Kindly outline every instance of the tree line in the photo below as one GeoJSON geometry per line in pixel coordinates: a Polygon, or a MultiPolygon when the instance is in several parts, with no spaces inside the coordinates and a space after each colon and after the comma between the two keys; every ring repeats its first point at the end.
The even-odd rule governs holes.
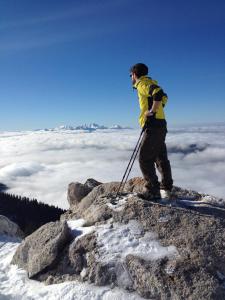
{"type": "Polygon", "coordinates": [[[3,192],[0,192],[0,215],[4,215],[12,221],[19,225],[19,226],[27,236],[30,234],[41,226],[48,222],[55,221],[60,219],[60,215],[66,211],[57,207],[40,202],[35,199],[29,199],[29,198],[11,194],[3,192]]]}

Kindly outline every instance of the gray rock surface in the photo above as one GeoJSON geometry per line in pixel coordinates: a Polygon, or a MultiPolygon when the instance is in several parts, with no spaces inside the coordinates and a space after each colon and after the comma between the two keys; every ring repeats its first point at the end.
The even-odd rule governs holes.
{"type": "Polygon", "coordinates": [[[67,197],[70,207],[77,206],[84,197],[88,195],[87,194],[91,192],[93,188],[101,184],[101,183],[95,180],[90,178],[84,184],[77,182],[70,183],[68,187],[67,197]]]}
{"type": "Polygon", "coordinates": [[[102,183],[92,178],[89,178],[89,180],[88,178],[84,184],[84,186],[88,187],[90,190],[91,190],[97,186],[101,184],[102,184],[102,183]]]}
{"type": "Polygon", "coordinates": [[[76,206],[81,200],[82,199],[90,192],[90,189],[82,184],[78,182],[74,182],[69,184],[68,189],[67,197],[70,207],[76,206]]]}
{"type": "Polygon", "coordinates": [[[139,221],[147,231],[152,231],[156,232],[162,245],[173,245],[178,249],[179,256],[171,261],[164,260],[152,262],[147,262],[139,258],[132,256],[126,257],[126,264],[133,281],[135,289],[143,296],[148,298],[163,299],[224,299],[225,295],[224,284],[224,280],[219,279],[218,274],[225,274],[225,254],[224,250],[225,242],[225,214],[223,210],[223,219],[211,208],[211,215],[205,214],[198,211],[180,207],[150,203],[146,201],[137,201],[137,197],[132,197],[126,204],[123,210],[114,215],[114,221],[127,222],[131,219],[135,219],[139,221]]]}
{"type": "MultiPolygon", "coordinates": [[[[116,200],[111,194],[117,191],[119,182],[101,184],[93,188],[89,193],[73,206],[62,216],[62,220],[83,219],[87,223],[83,226],[95,226],[92,232],[79,237],[79,228],[72,240],[68,239],[69,231],[67,227],[67,237],[61,245],[61,254],[59,258],[56,251],[50,262],[44,263],[42,268],[35,270],[36,278],[49,284],[77,279],[83,281],[88,281],[97,285],[106,285],[117,286],[130,291],[136,291],[143,297],[150,299],[160,299],[176,300],[197,299],[201,300],[216,299],[225,299],[225,208],[208,203],[202,202],[203,196],[197,192],[175,188],[178,196],[193,200],[188,202],[181,200],[154,202],[142,200],[135,193],[143,190],[144,181],[138,177],[128,181],[124,189],[128,194],[116,200]],[[148,248],[143,248],[141,242],[148,236],[157,241],[167,254],[147,256],[148,248]],[[142,253],[138,252],[132,253],[134,245],[146,250],[142,253]],[[133,221],[134,230],[129,232],[125,225],[133,221]],[[113,247],[119,249],[117,255],[111,254],[113,247]],[[130,241],[133,246],[127,249],[126,244],[130,241]],[[120,234],[117,240],[111,233],[120,234]],[[113,258],[109,258],[106,254],[107,250],[113,258]],[[106,239],[111,245],[104,245],[106,239]],[[127,235],[127,240],[123,243],[123,238],[127,235]],[[118,245],[122,239],[122,248],[118,245]],[[122,231],[118,231],[121,227],[122,231]]],[[[53,247],[56,241],[57,234],[49,234],[50,228],[46,227],[46,231],[38,232],[39,240],[43,239],[53,247]],[[41,235],[48,235],[48,242],[44,239],[41,235]]],[[[49,255],[50,250],[44,248],[45,243],[42,243],[42,256],[49,255]]],[[[24,257],[28,257],[29,242],[27,247],[24,243],[24,257]]],[[[30,273],[27,260],[20,265],[25,267],[30,273]]],[[[147,245],[154,250],[150,240],[147,245]]],[[[35,256],[34,246],[33,255],[35,256]]]]}
{"type": "Polygon", "coordinates": [[[41,272],[44,272],[47,268],[51,268],[56,262],[61,251],[70,240],[71,238],[70,232],[67,223],[65,222],[62,223],[58,221],[59,222],[51,222],[46,224],[41,227],[36,231],[25,239],[20,245],[17,250],[13,258],[12,263],[18,265],[18,266],[27,270],[29,278],[31,278],[41,272]]]}
{"type": "Polygon", "coordinates": [[[135,219],[141,224],[146,232],[155,232],[163,246],[174,245],[178,251],[179,256],[172,259],[164,258],[152,261],[147,261],[132,254],[128,255],[122,266],[130,277],[130,281],[118,280],[118,264],[121,268],[120,262],[115,263],[103,264],[96,261],[96,254],[92,251],[87,251],[89,258],[86,263],[86,278],[96,284],[114,284],[130,290],[134,289],[145,298],[164,299],[223,299],[225,292],[224,288],[225,280],[225,255],[224,251],[225,243],[225,212],[224,207],[218,207],[200,201],[206,196],[196,192],[174,187],[174,193],[181,198],[195,200],[198,205],[187,206],[177,200],[171,206],[170,203],[154,203],[141,200],[132,192],[142,192],[144,185],[144,181],[138,177],[128,181],[123,191],[130,193],[128,200],[122,208],[118,205],[113,207],[110,203],[112,199],[109,194],[117,191],[120,182],[107,183],[93,189],[79,204],[75,209],[65,214],[65,218],[78,217],[83,217],[89,225],[96,224],[102,224],[111,218],[116,222],[123,224],[135,219]]]}
{"type": "MultiPolygon", "coordinates": [[[[112,193],[116,193],[120,185],[120,182],[101,183],[92,178],[87,180],[84,184],[77,182],[70,183],[68,187],[67,198],[71,210],[77,210],[78,206],[80,211],[89,207],[96,198],[101,195],[107,195],[112,193]]],[[[138,177],[129,180],[126,184],[122,187],[124,192],[141,192],[143,188],[144,184],[144,180],[138,177]]]]}
{"type": "Polygon", "coordinates": [[[174,266],[173,265],[174,271],[168,272],[168,263],[167,259],[159,259],[161,260],[147,262],[140,258],[129,255],[126,259],[126,264],[133,282],[134,288],[142,297],[146,298],[164,300],[171,299],[175,300],[186,299],[223,299],[224,292],[221,287],[217,294],[215,291],[218,286],[218,279],[205,272],[200,268],[198,270],[195,274],[189,273],[184,269],[182,270],[178,265],[174,266]]]}
{"type": "Polygon", "coordinates": [[[44,281],[48,284],[59,283],[63,282],[67,280],[78,280],[85,281],[89,280],[90,274],[93,268],[95,269],[96,265],[96,262],[94,258],[94,254],[97,248],[96,243],[96,238],[95,234],[88,234],[78,239],[75,238],[70,244],[66,245],[61,254],[55,267],[50,269],[43,273],[37,275],[36,279],[40,281],[44,281]]]}
{"type": "MultiPolygon", "coordinates": [[[[87,195],[78,202],[72,202],[74,203],[67,212],[63,215],[61,215],[61,220],[68,220],[73,218],[77,218],[84,217],[88,224],[92,224],[100,220],[104,220],[108,217],[104,217],[104,215],[108,216],[108,211],[107,207],[102,205],[101,200],[101,196],[116,192],[119,186],[119,182],[111,182],[109,183],[101,184],[92,189],[87,195]],[[100,201],[100,206],[96,203],[100,201]],[[92,203],[94,203],[93,207],[92,203]]],[[[108,201],[103,200],[104,204],[108,201]]]]}
{"type": "Polygon", "coordinates": [[[0,234],[9,235],[7,236],[23,238],[24,236],[24,234],[17,224],[11,221],[6,217],[2,215],[0,215],[0,234]]]}

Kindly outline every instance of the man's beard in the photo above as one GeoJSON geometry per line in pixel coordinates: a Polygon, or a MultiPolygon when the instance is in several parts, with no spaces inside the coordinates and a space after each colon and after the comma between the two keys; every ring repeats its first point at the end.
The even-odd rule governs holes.
{"type": "Polygon", "coordinates": [[[132,79],[132,84],[133,86],[136,82],[136,80],[134,79],[132,79]]]}

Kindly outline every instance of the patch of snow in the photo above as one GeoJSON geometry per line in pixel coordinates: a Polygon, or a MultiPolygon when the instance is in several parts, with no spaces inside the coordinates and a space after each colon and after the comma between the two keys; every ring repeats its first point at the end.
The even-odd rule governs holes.
{"type": "Polygon", "coordinates": [[[107,203],[107,206],[111,209],[115,211],[122,211],[124,209],[125,205],[128,200],[128,198],[132,196],[133,195],[130,195],[122,197],[118,197],[115,199],[115,203],[114,204],[110,203],[107,203]]]}
{"type": "Polygon", "coordinates": [[[67,223],[72,232],[73,236],[76,237],[76,240],[81,237],[94,231],[96,227],[94,226],[89,226],[85,227],[85,220],[83,219],[75,219],[77,220],[73,220],[67,221],[67,223]]]}
{"type": "Polygon", "coordinates": [[[160,190],[161,198],[165,199],[169,198],[167,196],[167,192],[164,190],[160,190]]]}
{"type": "Polygon", "coordinates": [[[143,229],[141,225],[136,220],[132,220],[127,224],[123,224],[115,223],[113,227],[109,224],[100,226],[96,229],[98,245],[99,253],[98,261],[104,262],[106,263],[112,261],[123,261],[128,254],[136,255],[146,260],[152,260],[160,258],[167,256],[169,257],[178,255],[178,253],[175,246],[162,247],[156,239],[157,237],[155,233],[145,233],[143,237],[143,229]]]}
{"type": "Polygon", "coordinates": [[[103,287],[97,287],[91,284],[86,283],[82,283],[75,281],[47,286],[40,282],[28,279],[26,272],[15,265],[9,265],[15,252],[20,243],[15,239],[8,237],[0,236],[0,299],[15,300],[88,300],[128,300],[139,300],[144,299],[135,293],[129,293],[118,288],[111,289],[109,286],[103,287]]]}
{"type": "Polygon", "coordinates": [[[98,227],[96,229],[98,248],[98,253],[96,260],[104,264],[104,263],[110,265],[114,268],[117,278],[118,285],[122,287],[127,289],[132,288],[132,281],[130,277],[129,273],[126,267],[125,260],[126,256],[130,254],[137,256],[145,260],[153,260],[167,256],[168,257],[176,257],[178,253],[175,246],[163,247],[157,240],[157,235],[152,232],[145,233],[140,223],[132,219],[128,224],[121,224],[117,223],[113,224],[105,224],[98,227]]]}
{"type": "Polygon", "coordinates": [[[80,275],[83,279],[85,277],[87,273],[87,269],[85,268],[84,267],[80,274],[80,275]]]}
{"type": "Polygon", "coordinates": [[[225,206],[225,201],[224,199],[209,195],[205,195],[201,197],[201,202],[204,202],[217,205],[225,206]]]}

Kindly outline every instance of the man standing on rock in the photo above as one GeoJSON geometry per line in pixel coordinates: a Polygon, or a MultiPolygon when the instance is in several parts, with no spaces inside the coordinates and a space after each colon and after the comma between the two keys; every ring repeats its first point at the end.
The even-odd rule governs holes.
{"type": "Polygon", "coordinates": [[[173,183],[170,163],[167,156],[167,150],[165,141],[167,130],[167,123],[165,119],[164,108],[167,101],[167,96],[157,82],[150,77],[148,77],[148,67],[142,63],[138,63],[131,67],[130,72],[130,76],[132,80],[133,87],[137,90],[140,108],[140,113],[139,122],[141,127],[145,130],[140,149],[139,160],[140,168],[146,183],[144,192],[140,195],[143,199],[150,200],[161,199],[160,189],[165,191],[164,194],[166,198],[170,198],[173,183]],[[155,164],[161,175],[161,183],[159,183],[156,171],[155,164]]]}

